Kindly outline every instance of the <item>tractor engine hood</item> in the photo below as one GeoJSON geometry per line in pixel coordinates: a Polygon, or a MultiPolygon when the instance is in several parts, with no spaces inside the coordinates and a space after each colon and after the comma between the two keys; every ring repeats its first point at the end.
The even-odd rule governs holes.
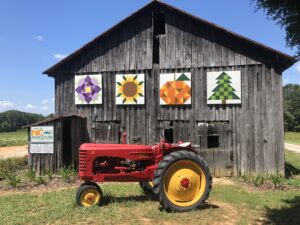
{"type": "Polygon", "coordinates": [[[80,151],[87,151],[88,155],[90,155],[96,157],[116,157],[125,158],[133,160],[148,160],[153,158],[154,152],[151,146],[144,145],[126,144],[103,144],[89,143],[85,143],[80,146],[80,151]]]}

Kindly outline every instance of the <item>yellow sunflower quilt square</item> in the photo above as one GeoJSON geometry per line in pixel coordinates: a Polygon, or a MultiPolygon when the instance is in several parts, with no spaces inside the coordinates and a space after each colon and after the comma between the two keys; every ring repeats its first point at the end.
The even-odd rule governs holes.
{"type": "Polygon", "coordinates": [[[144,104],[145,100],[145,79],[144,74],[117,74],[116,77],[116,104],[119,105],[140,105],[144,104]]]}

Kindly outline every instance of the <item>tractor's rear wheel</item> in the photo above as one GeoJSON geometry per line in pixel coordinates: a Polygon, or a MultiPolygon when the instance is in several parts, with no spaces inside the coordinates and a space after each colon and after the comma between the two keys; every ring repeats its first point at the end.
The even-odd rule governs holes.
{"type": "Polygon", "coordinates": [[[146,195],[152,195],[154,194],[153,187],[154,186],[152,181],[143,181],[139,182],[140,187],[141,187],[146,195]]]}
{"type": "Polygon", "coordinates": [[[85,206],[87,207],[95,205],[100,205],[102,202],[103,198],[103,194],[101,188],[95,183],[90,182],[88,183],[83,183],[78,189],[76,195],[76,202],[78,206],[85,206]]]}
{"type": "Polygon", "coordinates": [[[203,204],[209,196],[212,186],[212,179],[207,165],[202,158],[193,152],[182,150],[168,154],[159,164],[154,175],[154,191],[157,196],[162,207],[168,211],[175,211],[180,212],[189,211],[197,208],[203,204]]]}

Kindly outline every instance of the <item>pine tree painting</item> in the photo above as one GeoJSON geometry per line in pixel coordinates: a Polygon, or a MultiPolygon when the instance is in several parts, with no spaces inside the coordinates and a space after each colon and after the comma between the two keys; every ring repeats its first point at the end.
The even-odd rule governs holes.
{"type": "MultiPolygon", "coordinates": [[[[231,71],[229,72],[223,72],[214,79],[216,85],[211,92],[213,92],[212,93],[208,99],[208,103],[211,104],[236,104],[241,102],[240,94],[238,94],[237,95],[237,91],[234,87],[238,85],[240,85],[240,76],[238,77],[239,79],[235,78],[235,86],[233,85],[232,78],[229,74],[229,73],[233,73],[231,71]]],[[[240,93],[240,89],[239,92],[240,93]]]]}

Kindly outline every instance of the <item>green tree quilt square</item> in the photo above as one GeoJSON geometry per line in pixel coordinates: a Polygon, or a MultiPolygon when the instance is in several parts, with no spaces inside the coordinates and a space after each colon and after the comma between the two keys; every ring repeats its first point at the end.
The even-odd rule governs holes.
{"type": "Polygon", "coordinates": [[[224,104],[222,105],[231,104],[241,104],[241,72],[239,71],[222,71],[220,72],[208,72],[207,75],[207,103],[210,104],[224,104]]]}

